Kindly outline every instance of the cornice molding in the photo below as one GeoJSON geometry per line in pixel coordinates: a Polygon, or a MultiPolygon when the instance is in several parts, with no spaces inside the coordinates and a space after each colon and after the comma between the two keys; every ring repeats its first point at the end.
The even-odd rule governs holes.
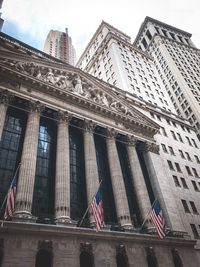
{"type": "MultiPolygon", "coordinates": [[[[93,82],[80,75],[75,72],[69,72],[65,70],[53,69],[44,66],[40,66],[33,63],[15,62],[8,60],[0,61],[0,69],[2,74],[12,77],[13,82],[20,81],[20,83],[26,84],[30,91],[30,94],[33,89],[66,101],[86,109],[92,110],[97,113],[112,119],[115,119],[127,128],[136,131],[140,136],[143,131],[147,137],[153,138],[153,137],[157,131],[157,127],[147,118],[140,112],[129,107],[118,97],[100,87],[97,87],[93,82]]],[[[20,91],[19,85],[13,87],[13,90],[20,91]]],[[[5,78],[3,83],[4,85],[6,80],[5,78]]],[[[10,83],[10,78],[8,83],[10,83]]]]}

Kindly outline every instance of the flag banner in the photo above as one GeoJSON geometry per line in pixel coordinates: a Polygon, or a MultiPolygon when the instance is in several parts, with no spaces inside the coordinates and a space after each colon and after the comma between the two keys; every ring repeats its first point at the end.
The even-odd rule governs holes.
{"type": "Polygon", "coordinates": [[[150,218],[152,222],[156,228],[158,234],[161,239],[163,239],[166,235],[166,230],[165,223],[162,211],[158,200],[156,200],[152,208],[152,210],[150,214],[150,218]]]}
{"type": "Polygon", "coordinates": [[[10,219],[13,215],[15,202],[16,190],[16,178],[14,178],[10,186],[7,196],[6,207],[5,206],[4,220],[10,219]]]}
{"type": "Polygon", "coordinates": [[[104,219],[103,210],[102,198],[101,195],[100,190],[98,190],[91,204],[91,206],[93,214],[96,224],[96,229],[98,232],[101,228],[103,224],[104,219]]]}

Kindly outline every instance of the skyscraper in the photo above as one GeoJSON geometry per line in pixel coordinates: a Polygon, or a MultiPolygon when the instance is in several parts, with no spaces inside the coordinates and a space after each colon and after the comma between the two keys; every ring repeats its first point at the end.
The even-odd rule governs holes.
{"type": "MultiPolygon", "coordinates": [[[[122,89],[118,94],[122,96],[127,101],[137,106],[137,109],[160,125],[160,132],[154,136],[157,144],[160,148],[160,158],[164,165],[163,167],[158,167],[156,160],[152,157],[151,162],[154,169],[157,173],[157,185],[159,185],[159,194],[155,189],[151,179],[152,189],[148,193],[152,192],[163,197],[163,205],[168,209],[170,220],[176,225],[176,229],[185,229],[193,238],[198,238],[199,234],[200,217],[196,212],[196,207],[200,201],[200,195],[197,193],[200,185],[192,176],[199,177],[200,168],[199,161],[200,156],[199,151],[200,144],[195,131],[186,117],[179,114],[174,103],[173,99],[163,83],[161,75],[154,62],[154,58],[145,51],[131,43],[131,38],[119,30],[107,23],[103,21],[91,39],[77,63],[78,67],[100,79],[110,83],[110,89],[115,90],[116,86],[122,89]],[[192,217],[189,215],[192,211],[198,216],[192,217]],[[164,186],[170,183],[170,189],[164,186]],[[173,206],[175,210],[169,210],[173,206]],[[164,169],[161,175],[161,169],[164,169]],[[181,215],[178,215],[179,211],[181,215]]],[[[184,40],[192,44],[190,39],[184,40]]],[[[182,89],[178,88],[176,94],[182,89]]]]}
{"type": "Polygon", "coordinates": [[[76,57],[75,49],[72,43],[72,39],[68,34],[68,30],[66,27],[66,32],[63,32],[51,30],[48,35],[45,42],[44,49],[43,48],[44,51],[52,56],[57,58],[69,64],[74,65],[75,65],[76,57]]]}
{"type": "Polygon", "coordinates": [[[151,56],[152,56],[156,67],[168,93],[175,108],[178,114],[184,118],[187,118],[192,126],[196,129],[198,138],[200,139],[200,50],[196,48],[191,39],[191,34],[189,33],[149,17],[146,17],[142,24],[133,45],[139,47],[142,51],[146,51],[151,56]]]}

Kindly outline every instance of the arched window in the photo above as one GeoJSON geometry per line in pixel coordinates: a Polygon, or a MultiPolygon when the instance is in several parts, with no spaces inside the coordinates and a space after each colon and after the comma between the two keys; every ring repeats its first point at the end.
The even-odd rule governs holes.
{"type": "Polygon", "coordinates": [[[158,267],[158,265],[156,257],[154,251],[152,247],[147,247],[146,250],[147,255],[146,257],[148,265],[148,267],[158,267]]]}
{"type": "Polygon", "coordinates": [[[85,251],[82,251],[80,255],[80,267],[92,267],[94,266],[93,261],[93,256],[89,253],[85,251]]]}
{"type": "Polygon", "coordinates": [[[54,266],[52,264],[52,253],[44,249],[42,249],[38,251],[36,257],[36,262],[35,267],[50,267],[54,266]]]}
{"type": "Polygon", "coordinates": [[[179,253],[177,249],[172,249],[172,253],[174,265],[176,267],[183,267],[182,261],[180,257],[179,253]]]}

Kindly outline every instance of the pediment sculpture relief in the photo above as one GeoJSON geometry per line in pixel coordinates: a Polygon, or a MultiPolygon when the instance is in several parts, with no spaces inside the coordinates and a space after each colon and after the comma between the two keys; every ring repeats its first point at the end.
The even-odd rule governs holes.
{"type": "Polygon", "coordinates": [[[118,100],[115,99],[104,91],[98,88],[94,87],[94,85],[81,76],[74,72],[67,72],[67,71],[50,68],[39,65],[32,62],[30,63],[28,62],[14,61],[7,59],[2,60],[4,61],[0,60],[1,63],[5,64],[20,72],[33,77],[39,80],[50,84],[63,90],[66,90],[75,94],[79,95],[92,101],[96,103],[109,108],[117,112],[123,113],[124,115],[136,118],[142,121],[138,116],[138,115],[133,112],[122,103],[118,100]]]}

